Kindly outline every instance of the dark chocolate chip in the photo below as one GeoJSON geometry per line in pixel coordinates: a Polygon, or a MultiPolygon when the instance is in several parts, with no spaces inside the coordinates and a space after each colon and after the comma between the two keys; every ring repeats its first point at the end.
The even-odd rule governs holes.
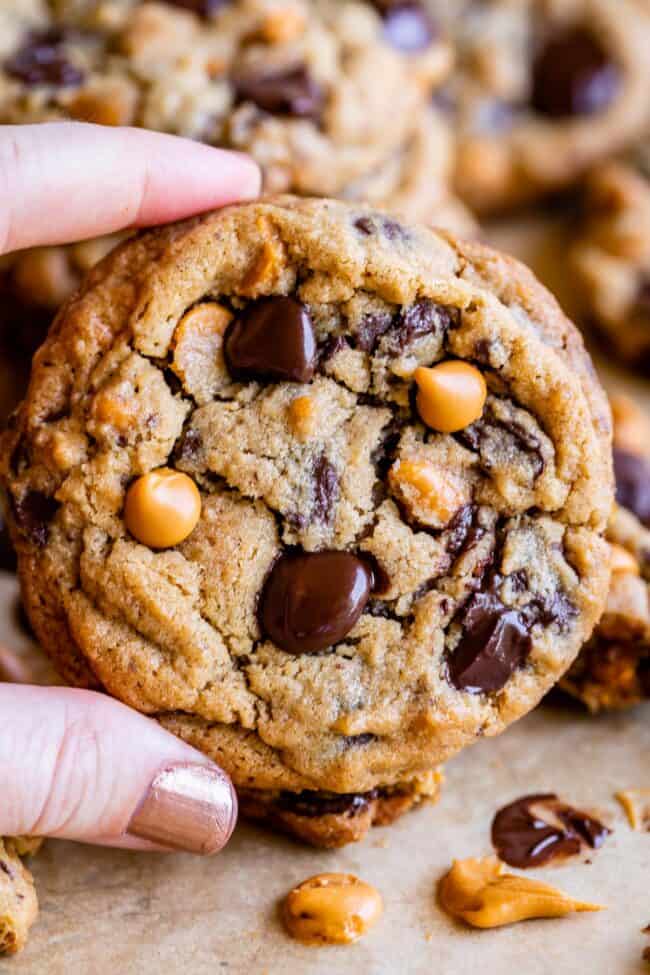
{"type": "Polygon", "coordinates": [[[12,501],[16,521],[20,529],[30,540],[34,544],[40,547],[46,546],[49,536],[49,525],[56,513],[60,505],[55,499],[38,491],[29,491],[20,499],[12,501]]]}
{"type": "Polygon", "coordinates": [[[529,795],[514,801],[497,812],[492,823],[492,842],[501,860],[512,866],[524,869],[539,866],[559,857],[564,857],[578,853],[583,845],[598,850],[610,832],[601,822],[559,801],[555,793],[529,795]],[[543,817],[546,810],[551,821],[543,817]]]}
{"type": "Polygon", "coordinates": [[[410,238],[410,234],[407,228],[393,218],[378,214],[361,216],[354,221],[354,227],[360,231],[364,236],[371,236],[377,234],[386,237],[389,241],[402,240],[406,241],[410,238]]]}
{"type": "Polygon", "coordinates": [[[607,108],[616,96],[620,80],[620,71],[608,52],[591,31],[582,27],[575,27],[561,34],[553,36],[538,53],[533,65],[532,90],[531,101],[535,110],[545,116],[556,118],[594,114],[607,108]]]}
{"type": "Polygon", "coordinates": [[[426,49],[437,35],[437,28],[432,18],[428,12],[418,0],[374,0],[374,4],[379,10],[382,16],[384,24],[384,36],[391,45],[398,50],[408,53],[415,53],[426,49]]]}
{"type": "Polygon", "coordinates": [[[236,379],[253,379],[277,381],[309,382],[313,376],[317,361],[317,348],[311,319],[306,307],[294,298],[282,296],[274,296],[260,299],[249,304],[229,326],[224,339],[224,353],[229,371],[236,379]]]}
{"type": "Polygon", "coordinates": [[[323,551],[314,553],[288,552],[279,558],[270,572],[261,595],[259,613],[261,627],[264,634],[285,651],[296,654],[320,652],[344,639],[360,617],[368,601],[373,583],[372,572],[368,564],[350,553],[339,551],[323,551]]]}
{"type": "Polygon", "coordinates": [[[325,815],[342,815],[353,816],[359,814],[367,809],[369,802],[377,798],[379,790],[374,790],[364,793],[342,794],[331,794],[307,790],[299,793],[282,792],[276,801],[279,808],[297,815],[312,818],[325,815]]]}
{"type": "Polygon", "coordinates": [[[472,595],[462,612],[460,620],[463,630],[459,643],[449,656],[449,674],[451,681],[456,688],[471,693],[498,691],[503,687],[515,671],[525,663],[532,646],[529,630],[519,613],[506,607],[496,595],[486,592],[480,592],[472,595]]]}
{"type": "Polygon", "coordinates": [[[389,311],[377,311],[363,316],[358,325],[356,333],[356,344],[362,351],[369,352],[373,352],[379,340],[391,327],[393,323],[393,317],[389,311]]]}
{"type": "Polygon", "coordinates": [[[377,736],[372,733],[362,733],[357,735],[344,737],[343,742],[345,749],[363,747],[377,740],[377,736]]]}
{"type": "Polygon", "coordinates": [[[497,419],[488,407],[481,418],[473,424],[458,433],[458,439],[467,446],[478,453],[483,469],[487,471],[491,470],[491,463],[489,457],[489,444],[494,441],[503,442],[504,434],[509,437],[515,450],[526,455],[529,459],[534,481],[544,472],[545,463],[541,450],[541,444],[538,438],[515,420],[497,419]]]}
{"type": "Polygon", "coordinates": [[[569,624],[577,615],[577,609],[563,590],[555,590],[552,594],[534,597],[528,605],[521,610],[521,614],[524,619],[531,627],[538,622],[545,626],[556,624],[561,632],[566,630],[569,624]]]}
{"type": "Polygon", "coordinates": [[[233,0],[162,0],[167,4],[173,6],[189,11],[207,20],[222,8],[230,4],[233,0]]]}
{"type": "Polygon", "coordinates": [[[178,447],[177,456],[179,460],[187,462],[194,461],[203,447],[203,443],[201,435],[195,429],[189,428],[184,434],[178,447]]]}
{"type": "Polygon", "coordinates": [[[402,310],[399,320],[390,339],[395,351],[400,351],[416,339],[429,335],[434,335],[441,339],[446,335],[449,329],[458,325],[458,310],[441,305],[428,298],[423,298],[402,310]]]}
{"type": "Polygon", "coordinates": [[[334,508],[339,495],[339,477],[335,468],[323,453],[315,462],[313,471],[314,497],[311,515],[313,520],[325,523],[330,522],[334,513],[334,508]]]}
{"type": "Polygon", "coordinates": [[[251,102],[264,111],[274,115],[286,115],[294,117],[307,118],[318,121],[322,113],[325,102],[325,92],[321,85],[310,76],[305,66],[304,65],[271,74],[253,74],[234,76],[232,80],[237,100],[251,102]]]}
{"type": "Polygon", "coordinates": [[[22,47],[4,62],[4,69],[7,74],[30,87],[45,85],[60,87],[72,87],[80,85],[84,79],[84,73],[68,60],[61,48],[66,39],[65,33],[57,28],[49,30],[31,32],[22,47]]]}
{"type": "Polygon", "coordinates": [[[616,500],[621,505],[634,513],[645,526],[650,528],[650,461],[640,455],[623,450],[615,447],[613,452],[616,489],[616,500]]]}
{"type": "Polygon", "coordinates": [[[446,549],[451,557],[455,558],[473,546],[485,533],[478,521],[478,506],[467,504],[459,509],[453,517],[446,529],[446,549]]]}

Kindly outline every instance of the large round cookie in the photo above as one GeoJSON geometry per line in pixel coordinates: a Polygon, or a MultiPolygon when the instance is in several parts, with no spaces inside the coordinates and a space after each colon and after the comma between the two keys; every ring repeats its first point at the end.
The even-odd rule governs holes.
{"type": "Polygon", "coordinates": [[[436,17],[446,20],[456,48],[456,65],[452,77],[438,98],[447,109],[460,138],[457,168],[457,186],[462,197],[477,211],[485,213],[511,207],[575,183],[585,169],[634,141],[644,131],[650,111],[650,17],[636,0],[489,0],[478,3],[467,0],[427,0],[436,17]]]}
{"type": "Polygon", "coordinates": [[[609,348],[624,362],[650,376],[650,136],[625,159],[606,163],[596,168],[587,181],[583,201],[583,222],[572,249],[571,260],[576,279],[582,311],[589,323],[597,329],[609,348]]]}
{"type": "MultiPolygon", "coordinates": [[[[36,632],[70,682],[104,689],[159,720],[218,760],[268,819],[299,801],[297,819],[319,819],[312,801],[363,802],[432,792],[431,769],[478,736],[494,735],[535,705],[573,660],[604,607],[609,571],[603,532],[612,502],[610,413],[578,334],[530,272],[508,257],[349,203],[281,198],[237,207],[142,235],[119,248],[91,273],[81,293],[64,307],[36,358],[28,395],[3,443],[3,471],[25,602],[36,632]],[[201,517],[189,537],[165,551],[138,542],[150,520],[143,474],[164,467],[176,469],[175,482],[200,491],[201,517]]],[[[153,527],[168,538],[169,518],[153,527]]]]}

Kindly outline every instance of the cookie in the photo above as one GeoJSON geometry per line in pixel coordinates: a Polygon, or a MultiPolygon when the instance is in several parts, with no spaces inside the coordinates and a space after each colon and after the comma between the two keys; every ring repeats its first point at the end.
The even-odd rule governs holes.
{"type": "Polygon", "coordinates": [[[11,0],[7,19],[15,8],[18,26],[9,26],[0,76],[0,121],[18,123],[68,118],[114,125],[139,125],[249,152],[263,166],[266,190],[331,195],[381,162],[403,143],[430,91],[447,72],[450,62],[449,46],[425,11],[412,4],[412,19],[419,18],[420,32],[410,40],[392,26],[391,3],[363,3],[356,0],[239,0],[225,3],[124,0],[53,0],[53,15],[46,15],[42,26],[26,24],[22,0],[11,0]],[[391,105],[391,124],[386,124],[386,105],[391,105]]]}
{"type": "Polygon", "coordinates": [[[40,844],[39,840],[23,838],[0,838],[0,955],[18,953],[25,945],[29,931],[38,914],[38,902],[32,876],[19,857],[35,852],[40,844]]]}
{"type": "Polygon", "coordinates": [[[614,420],[614,463],[617,504],[608,526],[607,537],[611,544],[612,578],[604,614],[592,638],[559,686],[579,699],[592,711],[628,707],[650,698],[650,421],[628,397],[612,397],[614,420]]]}
{"type": "Polygon", "coordinates": [[[583,203],[583,225],[570,255],[585,318],[600,334],[608,346],[623,362],[650,375],[650,138],[624,161],[608,162],[594,171],[587,182],[583,203]]]}
{"type": "Polygon", "coordinates": [[[650,17],[632,0],[490,0],[481,4],[465,0],[450,5],[442,0],[428,0],[434,15],[446,21],[456,47],[456,66],[451,78],[435,99],[446,108],[460,137],[457,165],[457,187],[464,200],[475,210],[484,214],[510,208],[574,184],[587,168],[638,139],[646,126],[650,107],[650,62],[646,54],[650,37],[650,17]]]}
{"type": "Polygon", "coordinates": [[[236,207],[141,235],[111,253],[59,315],[35,361],[28,396],[2,442],[2,469],[25,604],[36,633],[69,682],[105,690],[158,719],[218,761],[245,793],[260,801],[307,793],[390,797],[418,792],[414,783],[477,736],[495,735],[532,707],[568,667],[602,611],[609,577],[604,529],[613,498],[609,407],[576,331],[532,274],[509,257],[352,203],[280,198],[236,207]]]}

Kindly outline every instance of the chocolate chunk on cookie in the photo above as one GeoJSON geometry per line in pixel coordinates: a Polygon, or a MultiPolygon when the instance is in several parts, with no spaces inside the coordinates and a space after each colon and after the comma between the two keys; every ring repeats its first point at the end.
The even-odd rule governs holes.
{"type": "Polygon", "coordinates": [[[372,821],[405,809],[431,790],[414,784],[479,735],[498,733],[534,705],[565,671],[590,633],[606,599],[608,547],[602,536],[613,499],[609,412],[578,334],[528,271],[503,255],[351,203],[283,197],[239,206],[140,235],[111,254],[60,317],[35,363],[29,395],[2,443],[2,472],[28,613],[38,636],[70,682],[100,687],[156,718],[220,762],[251,801],[243,809],[312,840],[334,845],[362,835],[372,821]]]}

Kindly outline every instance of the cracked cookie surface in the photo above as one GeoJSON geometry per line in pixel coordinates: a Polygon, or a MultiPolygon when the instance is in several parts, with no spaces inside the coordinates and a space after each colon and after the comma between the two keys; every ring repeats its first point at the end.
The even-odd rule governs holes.
{"type": "Polygon", "coordinates": [[[456,63],[451,78],[436,98],[449,114],[460,140],[457,162],[457,187],[461,196],[479,213],[495,212],[539,198],[542,194],[575,184],[587,168],[629,145],[644,132],[650,107],[650,65],[647,58],[650,18],[634,0],[505,0],[490,0],[486,2],[427,0],[435,16],[446,23],[456,49],[456,63]]]}
{"type": "Polygon", "coordinates": [[[403,225],[383,213],[337,202],[281,198],[241,206],[144,234],[122,246],[92,271],[81,293],[65,305],[36,359],[27,398],[3,442],[3,474],[26,607],[40,639],[71,682],[104,689],[159,720],[218,760],[241,789],[270,793],[399,791],[480,735],[494,735],[535,705],[571,662],[602,610],[608,582],[607,546],[601,535],[612,503],[610,413],[578,334],[530,272],[508,257],[424,228],[403,225]],[[122,510],[135,479],[160,468],[172,468],[195,481],[202,501],[195,529],[173,549],[156,550],[138,543],[127,531],[122,510]],[[413,374],[452,359],[484,377],[487,397],[474,422],[454,433],[440,433],[421,422],[413,374]]]}

